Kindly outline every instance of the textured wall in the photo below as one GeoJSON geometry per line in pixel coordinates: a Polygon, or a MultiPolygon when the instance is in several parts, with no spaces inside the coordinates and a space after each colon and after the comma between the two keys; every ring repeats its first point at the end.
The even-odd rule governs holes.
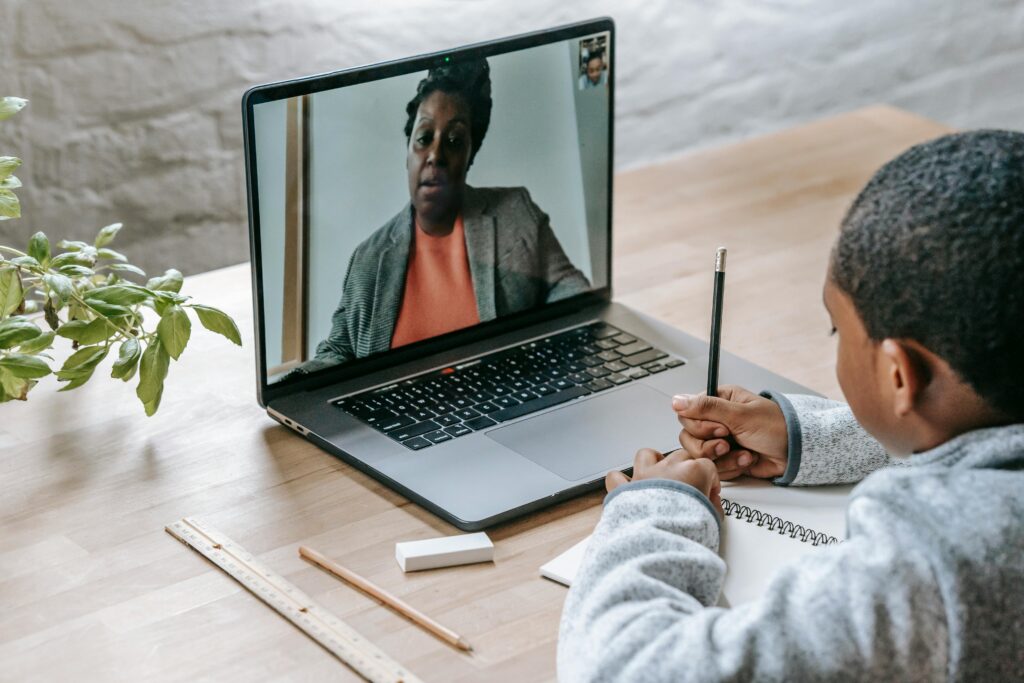
{"type": "Polygon", "coordinates": [[[239,99],[247,85],[409,55],[602,14],[615,16],[619,27],[616,165],[621,168],[787,126],[868,103],[889,102],[957,126],[1024,126],[1024,4],[1019,0],[816,0],[649,0],[632,3],[521,0],[348,2],[336,0],[213,2],[182,0],[123,2],[111,0],[0,0],[0,93],[27,96],[32,104],[21,116],[0,126],[0,152],[21,155],[25,219],[0,223],[0,240],[22,242],[37,228],[68,237],[86,237],[104,223],[120,220],[128,225],[118,242],[142,266],[152,271],[173,264],[191,273],[247,259],[246,219],[239,99]]]}

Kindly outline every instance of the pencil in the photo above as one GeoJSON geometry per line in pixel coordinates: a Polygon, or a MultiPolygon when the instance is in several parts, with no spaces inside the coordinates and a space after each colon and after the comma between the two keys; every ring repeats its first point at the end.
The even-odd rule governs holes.
{"type": "Polygon", "coordinates": [[[462,637],[406,603],[400,599],[352,571],[338,564],[316,551],[306,546],[300,546],[299,555],[337,577],[347,582],[363,591],[448,643],[462,650],[471,651],[472,647],[462,637]]]}
{"type": "Polygon", "coordinates": [[[725,266],[727,251],[726,247],[719,247],[716,252],[715,263],[712,315],[712,323],[710,337],[707,388],[707,396],[717,396],[721,337],[721,328],[725,274],[725,266]]]}

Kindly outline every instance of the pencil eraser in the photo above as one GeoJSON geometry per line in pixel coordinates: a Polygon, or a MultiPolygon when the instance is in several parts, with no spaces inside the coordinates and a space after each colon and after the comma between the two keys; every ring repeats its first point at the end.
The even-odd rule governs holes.
{"type": "Polygon", "coordinates": [[[402,570],[406,572],[492,561],[494,547],[486,533],[467,534],[414,541],[396,543],[396,559],[402,570]]]}

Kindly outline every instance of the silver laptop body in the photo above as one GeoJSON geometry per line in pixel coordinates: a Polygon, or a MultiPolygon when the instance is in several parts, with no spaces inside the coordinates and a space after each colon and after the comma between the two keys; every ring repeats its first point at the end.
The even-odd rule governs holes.
{"type": "MultiPolygon", "coordinates": [[[[611,200],[614,80],[614,24],[606,18],[398,61],[253,88],[243,98],[256,330],[258,399],[272,418],[463,530],[479,530],[601,486],[608,470],[629,468],[637,448],[677,449],[680,427],[669,403],[673,393],[700,393],[707,379],[707,343],[611,300],[611,200]],[[482,323],[396,347],[391,336],[403,317],[423,313],[404,306],[405,270],[384,266],[387,249],[416,249],[383,240],[420,229],[402,222],[401,192],[407,192],[413,216],[430,211],[429,199],[448,191],[431,183],[403,185],[417,144],[425,149],[434,139],[415,130],[405,139],[402,123],[430,128],[433,109],[404,105],[430,79],[441,81],[448,73],[490,93],[490,125],[466,176],[467,186],[490,188],[483,193],[521,219],[503,219],[499,210],[479,213],[497,233],[495,253],[482,253],[477,241],[482,220],[468,203],[462,208],[472,283],[482,323]],[[564,296],[528,305],[514,302],[520,288],[554,292],[567,282],[576,284],[564,296]],[[377,284],[370,299],[351,273],[364,273],[377,284]],[[553,234],[557,246],[538,254],[541,237],[553,234]],[[528,272],[535,261],[561,279],[528,272]]],[[[803,387],[725,352],[721,353],[720,382],[809,394],[803,387]]],[[[444,129],[445,143],[457,150],[457,133],[444,129]]],[[[442,306],[419,322],[449,313],[442,306]]],[[[479,104],[467,104],[465,119],[480,109],[479,104]]],[[[458,163],[434,161],[448,173],[458,163]]]]}

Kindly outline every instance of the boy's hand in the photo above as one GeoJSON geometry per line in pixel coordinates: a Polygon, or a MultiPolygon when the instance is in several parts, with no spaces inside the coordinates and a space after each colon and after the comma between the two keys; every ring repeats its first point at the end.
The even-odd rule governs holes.
{"type": "MultiPolygon", "coordinates": [[[[723,514],[720,495],[721,488],[719,476],[713,463],[705,459],[692,459],[682,451],[675,451],[666,456],[652,449],[645,448],[638,451],[634,461],[632,480],[655,479],[669,479],[688,484],[702,492],[712,503],[719,512],[723,514]]],[[[611,471],[606,476],[606,488],[609,493],[619,486],[630,481],[630,477],[619,471],[611,471]]]]}
{"type": "Polygon", "coordinates": [[[780,408],[775,402],[737,386],[727,385],[719,388],[718,397],[677,395],[673,399],[673,406],[683,427],[679,439],[681,445],[690,458],[705,458],[715,461],[719,477],[724,480],[733,479],[743,474],[763,478],[779,477],[785,472],[788,459],[788,436],[784,417],[780,408]]]}

